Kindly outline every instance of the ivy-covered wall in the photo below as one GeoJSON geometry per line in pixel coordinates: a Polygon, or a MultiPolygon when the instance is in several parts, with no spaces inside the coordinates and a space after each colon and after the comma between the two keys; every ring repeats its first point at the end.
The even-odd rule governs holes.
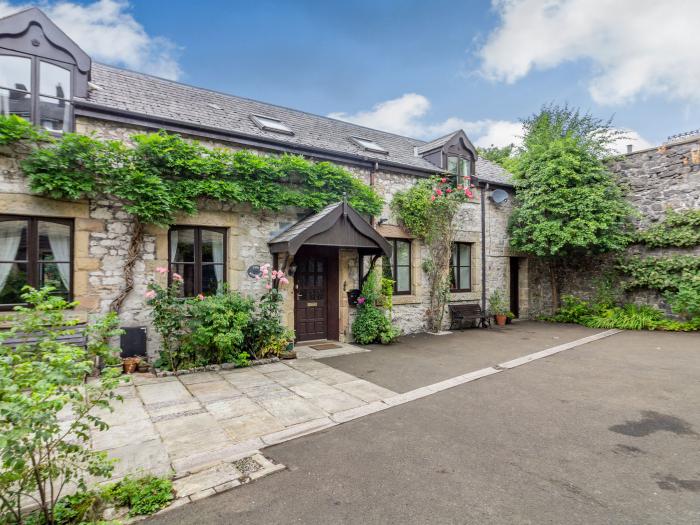
{"type": "MultiPolygon", "coordinates": [[[[696,139],[667,144],[658,148],[643,150],[629,154],[611,164],[611,171],[617,175],[625,190],[626,198],[640,214],[636,219],[637,226],[648,233],[639,238],[639,242],[629,247],[625,256],[634,259],[651,257],[662,258],[685,256],[700,258],[700,245],[682,239],[688,236],[679,231],[680,226],[662,227],[664,231],[653,233],[666,218],[668,211],[700,210],[700,137],[696,139]],[[654,241],[659,237],[670,240],[667,242],[654,241]],[[680,239],[670,239],[674,234],[680,239]]],[[[587,300],[594,299],[601,287],[619,279],[620,274],[616,269],[619,256],[610,255],[583,259],[561,270],[559,277],[560,293],[574,295],[587,300]]],[[[552,301],[548,267],[540,260],[530,259],[529,284],[530,307],[533,315],[552,314],[552,301]]],[[[663,294],[654,288],[637,287],[625,292],[625,299],[635,303],[655,305],[671,313],[663,294]]],[[[688,232],[700,230],[700,226],[687,225],[682,227],[688,232]]]]}

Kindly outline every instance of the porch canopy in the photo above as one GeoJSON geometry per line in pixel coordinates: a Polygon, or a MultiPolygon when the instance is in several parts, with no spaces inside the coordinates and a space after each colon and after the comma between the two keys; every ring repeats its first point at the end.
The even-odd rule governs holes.
{"type": "Polygon", "coordinates": [[[302,246],[317,246],[347,248],[355,248],[363,255],[391,256],[392,249],[388,241],[377,232],[363,217],[344,201],[329,205],[320,211],[303,219],[269,241],[270,252],[274,254],[287,253],[291,256],[295,255],[302,246]]]}

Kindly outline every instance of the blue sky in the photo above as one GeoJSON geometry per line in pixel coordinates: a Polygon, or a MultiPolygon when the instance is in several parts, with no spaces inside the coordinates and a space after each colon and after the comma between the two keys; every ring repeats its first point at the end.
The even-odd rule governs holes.
{"type": "MultiPolygon", "coordinates": [[[[700,1],[669,0],[663,3],[640,0],[535,0],[453,1],[380,0],[214,1],[147,0],[139,1],[95,0],[39,4],[97,60],[177,79],[184,82],[428,139],[462,126],[480,145],[509,142],[518,132],[518,120],[536,111],[545,102],[567,102],[602,117],[614,116],[615,125],[628,130],[638,147],[661,143],[668,135],[700,127],[700,67],[694,50],[700,49],[699,31],[687,22],[700,19],[700,1]]],[[[22,4],[0,0],[0,13],[12,11],[22,4]]]]}

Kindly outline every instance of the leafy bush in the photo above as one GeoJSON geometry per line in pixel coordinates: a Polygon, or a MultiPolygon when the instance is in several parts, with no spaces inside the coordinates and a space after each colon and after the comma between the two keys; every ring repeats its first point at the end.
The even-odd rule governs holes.
{"type": "Polygon", "coordinates": [[[368,275],[362,288],[361,295],[358,300],[357,314],[352,326],[352,334],[355,341],[360,344],[369,344],[377,342],[384,344],[389,344],[396,340],[399,334],[399,330],[393,326],[390,319],[385,312],[376,305],[381,298],[376,270],[372,270],[368,275]]]}
{"type": "Polygon", "coordinates": [[[502,294],[499,290],[495,290],[489,297],[489,311],[491,315],[506,315],[510,314],[508,306],[505,299],[502,294]]]}
{"type": "Polygon", "coordinates": [[[109,477],[113,468],[105,453],[92,451],[88,443],[92,432],[106,430],[108,426],[96,413],[96,409],[109,409],[110,401],[118,398],[113,391],[120,381],[119,372],[106,368],[98,380],[86,382],[85,378],[93,371],[95,360],[115,351],[108,346],[107,339],[118,332],[116,315],[94,321],[88,333],[90,340],[86,349],[60,341],[59,336],[73,334],[78,321],[69,319],[65,312],[77,305],[52,294],[53,289],[49,287],[38,290],[26,287],[23,297],[29,306],[18,306],[11,329],[0,333],[0,522],[21,522],[21,505],[28,497],[37,502],[42,520],[53,524],[61,513],[67,513],[69,499],[58,505],[68,483],[85,492],[89,477],[109,477]],[[36,340],[23,342],[15,346],[2,343],[8,338],[18,337],[21,333],[36,334],[36,340]],[[72,419],[67,423],[59,421],[59,413],[72,412],[72,419]]]}
{"type": "Polygon", "coordinates": [[[197,365],[216,363],[233,362],[241,352],[245,338],[245,331],[251,321],[254,307],[253,301],[243,297],[237,292],[226,291],[215,295],[195,299],[189,303],[187,325],[189,332],[185,337],[183,344],[183,352],[197,365]]]}
{"type": "Polygon", "coordinates": [[[665,297],[674,312],[688,319],[696,318],[700,318],[700,272],[684,272],[682,281],[678,285],[678,290],[674,293],[666,293],[665,297]]]}
{"type": "Polygon", "coordinates": [[[102,496],[105,501],[111,502],[119,506],[129,507],[129,516],[144,515],[150,515],[167,506],[173,500],[173,490],[172,483],[169,479],[152,476],[147,476],[140,478],[127,477],[118,482],[107,486],[102,492],[102,496]]]}
{"type": "Polygon", "coordinates": [[[594,328],[622,329],[631,330],[655,330],[662,324],[665,319],[664,313],[659,309],[646,305],[627,304],[621,307],[615,307],[604,310],[599,313],[584,318],[583,323],[587,326],[594,328]]]}
{"type": "Polygon", "coordinates": [[[692,247],[700,244],[700,210],[696,209],[679,211],[668,210],[664,219],[661,223],[647,229],[638,233],[635,241],[654,248],[659,247],[692,247]]]}
{"type": "Polygon", "coordinates": [[[9,115],[0,118],[0,145],[6,145],[16,143],[22,141],[31,141],[48,140],[49,136],[47,134],[37,130],[29,121],[16,115],[9,115]]]}

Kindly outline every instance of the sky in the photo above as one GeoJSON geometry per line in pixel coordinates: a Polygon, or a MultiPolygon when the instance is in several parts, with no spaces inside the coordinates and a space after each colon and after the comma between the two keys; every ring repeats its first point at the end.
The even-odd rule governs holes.
{"type": "MultiPolygon", "coordinates": [[[[207,88],[346,120],[387,131],[429,140],[462,127],[477,146],[517,144],[521,135],[521,121],[548,103],[566,103],[605,119],[612,117],[614,125],[627,133],[619,148],[631,143],[637,149],[659,145],[670,135],[700,128],[700,29],[700,0],[494,0],[490,1],[424,0],[228,0],[95,0],[51,1],[33,3],[42,9],[95,60],[207,88]]],[[[0,0],[0,17],[31,4],[0,0]]]]}

